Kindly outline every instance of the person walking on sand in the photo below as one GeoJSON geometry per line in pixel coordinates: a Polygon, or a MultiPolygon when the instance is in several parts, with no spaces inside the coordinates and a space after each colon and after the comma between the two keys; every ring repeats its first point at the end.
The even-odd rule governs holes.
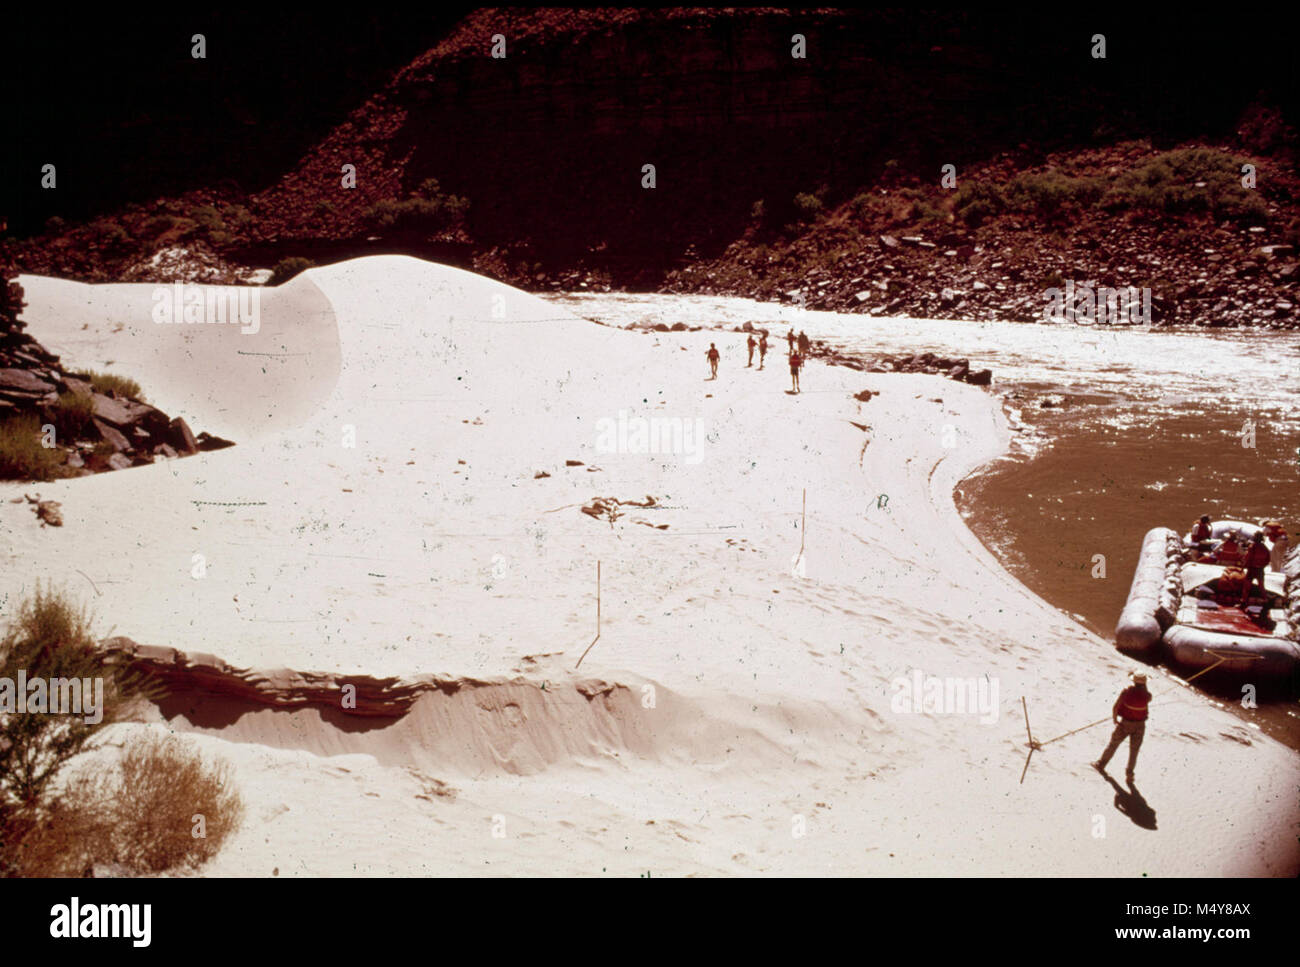
{"type": "Polygon", "coordinates": [[[709,350],[705,353],[710,365],[712,374],[710,378],[717,379],[717,371],[720,355],[715,344],[711,343],[709,350]]]}
{"type": "Polygon", "coordinates": [[[767,351],[768,346],[767,341],[767,333],[765,331],[761,333],[758,343],[758,347],[760,358],[760,364],[758,368],[761,371],[764,367],[764,361],[767,351]]]}
{"type": "Polygon", "coordinates": [[[792,393],[797,394],[800,392],[799,376],[801,368],[803,364],[803,359],[797,351],[791,353],[789,359],[790,369],[792,380],[792,393]]]}
{"type": "Polygon", "coordinates": [[[1111,710],[1116,727],[1107,746],[1100,759],[1091,764],[1101,772],[1105,772],[1106,766],[1125,738],[1129,739],[1128,762],[1125,778],[1132,781],[1139,750],[1143,741],[1151,695],[1146,686],[1147,676],[1141,672],[1132,675],[1133,684],[1122,692],[1111,710]]]}
{"type": "Polygon", "coordinates": [[[787,334],[788,348],[790,353],[795,352],[795,333],[792,327],[787,334]]]}
{"type": "Polygon", "coordinates": [[[809,339],[804,331],[801,331],[798,336],[797,340],[799,353],[805,357],[809,354],[810,348],[810,343],[809,339]]]}
{"type": "Polygon", "coordinates": [[[747,338],[748,357],[747,368],[752,367],[753,356],[757,344],[752,332],[747,338]]]}

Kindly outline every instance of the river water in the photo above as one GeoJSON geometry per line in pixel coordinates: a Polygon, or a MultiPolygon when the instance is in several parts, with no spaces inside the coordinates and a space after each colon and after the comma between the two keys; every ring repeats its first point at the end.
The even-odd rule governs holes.
{"type": "MultiPolygon", "coordinates": [[[[1043,599],[1072,615],[1108,641],[1125,601],[1143,534],[1156,525],[1185,531],[1198,515],[1256,521],[1275,516],[1286,524],[1294,542],[1300,529],[1300,333],[1162,330],[1123,326],[930,320],[817,312],[739,298],[616,293],[568,293],[545,298],[589,319],[616,326],[663,323],[730,329],[747,321],[772,329],[773,352],[784,352],[784,331],[791,325],[847,354],[933,353],[970,359],[973,369],[988,367],[1016,432],[1012,452],[963,481],[956,494],[959,508],[972,530],[1013,574],[1043,599]]],[[[1207,678],[1196,682],[1209,696],[1292,747],[1300,750],[1300,702],[1294,688],[1264,695],[1258,710],[1240,708],[1240,683],[1207,678]]]]}

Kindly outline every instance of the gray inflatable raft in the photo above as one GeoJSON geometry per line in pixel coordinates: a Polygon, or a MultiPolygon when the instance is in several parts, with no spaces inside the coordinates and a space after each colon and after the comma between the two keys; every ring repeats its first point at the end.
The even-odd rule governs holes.
{"type": "MultiPolygon", "coordinates": [[[[1283,572],[1265,571],[1266,599],[1247,611],[1216,593],[1216,582],[1224,571],[1223,565],[1199,561],[1193,547],[1168,528],[1155,528],[1145,535],[1125,607],[1116,626],[1116,645],[1121,651],[1153,659],[1164,653],[1180,665],[1196,668],[1214,667],[1262,678],[1276,678],[1300,674],[1300,644],[1297,633],[1300,616],[1300,559],[1293,548],[1283,572]]],[[[1244,522],[1222,521],[1214,523],[1212,540],[1220,539],[1231,529],[1248,538],[1258,527],[1244,522]]]]}

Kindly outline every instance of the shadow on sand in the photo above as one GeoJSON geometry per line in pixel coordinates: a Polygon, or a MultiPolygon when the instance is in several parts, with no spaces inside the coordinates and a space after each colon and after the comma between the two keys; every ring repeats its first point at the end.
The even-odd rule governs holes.
{"type": "Polygon", "coordinates": [[[1115,791],[1114,805],[1117,810],[1126,816],[1137,826],[1153,831],[1157,829],[1156,813],[1142,796],[1132,780],[1127,781],[1127,790],[1106,772],[1100,772],[1115,791]]]}

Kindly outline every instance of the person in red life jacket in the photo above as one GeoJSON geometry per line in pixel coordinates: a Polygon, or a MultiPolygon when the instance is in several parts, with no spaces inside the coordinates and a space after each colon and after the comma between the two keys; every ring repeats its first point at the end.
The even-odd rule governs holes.
{"type": "Polygon", "coordinates": [[[1104,773],[1106,766],[1125,738],[1129,739],[1129,750],[1126,777],[1131,783],[1139,750],[1143,740],[1151,695],[1146,686],[1146,674],[1134,673],[1133,684],[1122,692],[1112,708],[1112,714],[1116,727],[1107,746],[1100,759],[1093,763],[1094,767],[1104,773]]]}
{"type": "Polygon", "coordinates": [[[1245,607],[1248,603],[1251,590],[1257,581],[1262,595],[1267,602],[1267,594],[1264,583],[1265,568],[1271,563],[1271,551],[1264,542],[1264,536],[1263,531],[1257,531],[1245,553],[1244,561],[1246,574],[1240,606],[1245,607]]]}
{"type": "Polygon", "coordinates": [[[758,368],[761,371],[764,367],[764,362],[768,347],[766,331],[763,331],[760,336],[758,344],[758,348],[760,357],[760,364],[758,368]]]}
{"type": "Polygon", "coordinates": [[[1210,540],[1212,534],[1212,530],[1209,515],[1202,515],[1197,523],[1193,526],[1190,537],[1192,543],[1197,544],[1210,540]]]}
{"type": "Polygon", "coordinates": [[[706,355],[711,367],[711,379],[717,379],[717,371],[720,355],[715,344],[711,343],[706,355]]]}
{"type": "Polygon", "coordinates": [[[1242,551],[1240,546],[1237,542],[1237,536],[1235,531],[1229,531],[1214,553],[1213,558],[1216,563],[1228,565],[1240,565],[1242,561],[1242,551]]]}
{"type": "Polygon", "coordinates": [[[789,359],[790,369],[792,380],[792,393],[800,393],[799,376],[800,369],[803,364],[803,360],[798,352],[791,352],[789,359]]]}

